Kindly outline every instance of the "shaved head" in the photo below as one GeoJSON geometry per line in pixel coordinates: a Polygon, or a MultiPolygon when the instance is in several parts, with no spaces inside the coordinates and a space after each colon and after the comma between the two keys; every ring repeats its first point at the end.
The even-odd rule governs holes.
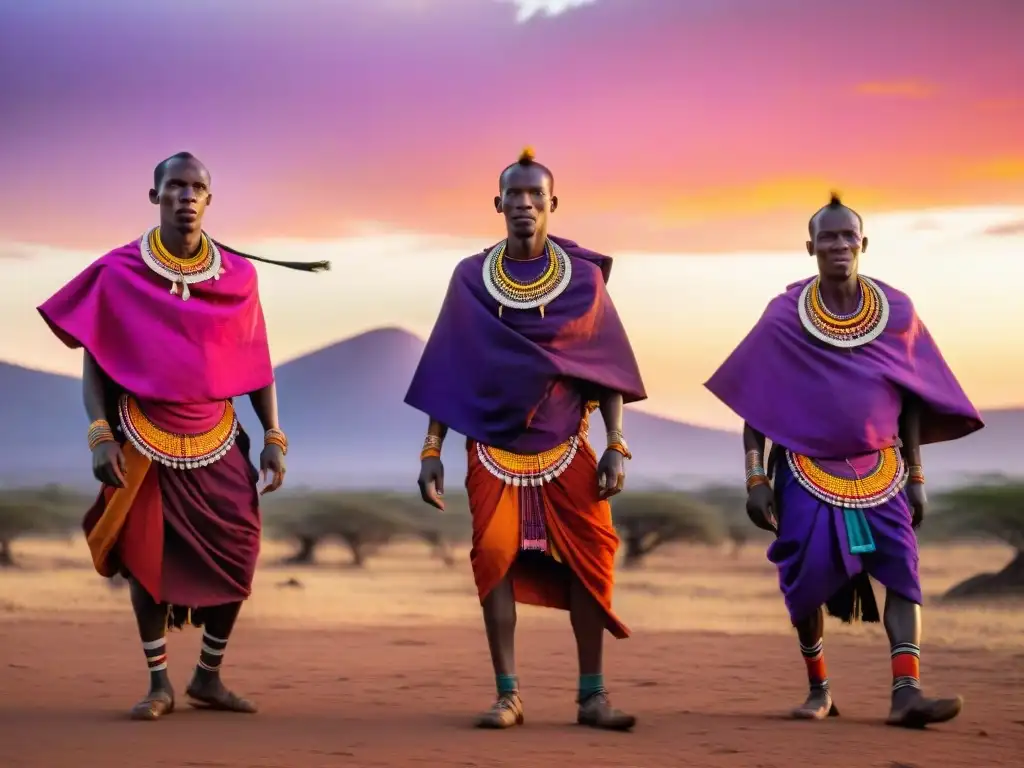
{"type": "Polygon", "coordinates": [[[526,147],[520,154],[516,162],[509,165],[499,174],[499,193],[501,193],[506,189],[508,175],[520,168],[530,168],[538,170],[547,176],[549,184],[549,192],[553,194],[554,184],[554,177],[552,171],[542,164],[536,162],[534,150],[530,147],[526,147]]]}
{"type": "Polygon", "coordinates": [[[808,225],[809,236],[814,239],[821,218],[828,212],[835,212],[841,210],[845,210],[852,214],[858,221],[862,230],[863,228],[863,219],[860,214],[855,211],[844,204],[837,192],[832,192],[828,203],[813,214],[809,220],[808,225]]]}

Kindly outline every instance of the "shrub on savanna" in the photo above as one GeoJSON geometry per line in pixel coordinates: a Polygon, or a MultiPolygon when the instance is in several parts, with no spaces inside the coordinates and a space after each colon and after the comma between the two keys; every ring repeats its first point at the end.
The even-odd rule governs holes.
{"type": "Polygon", "coordinates": [[[83,517],[92,501],[91,497],[56,486],[43,488],[0,490],[0,566],[10,566],[14,564],[12,545],[18,538],[65,536],[72,534],[80,525],[83,517]]]}
{"type": "Polygon", "coordinates": [[[710,486],[696,491],[692,494],[696,499],[718,510],[722,516],[728,540],[732,548],[732,554],[735,558],[747,543],[758,540],[769,541],[773,535],[756,527],[749,518],[746,511],[747,491],[741,482],[734,485],[710,486]]]}
{"type": "Polygon", "coordinates": [[[264,502],[264,520],[266,533],[269,538],[294,541],[298,549],[287,561],[294,564],[313,564],[316,550],[322,542],[333,538],[342,541],[351,553],[353,566],[364,566],[367,558],[391,542],[402,538],[422,540],[431,547],[432,553],[448,565],[454,564],[451,546],[466,540],[470,533],[467,503],[457,495],[446,499],[446,511],[442,513],[426,505],[417,497],[411,495],[377,492],[324,492],[320,493],[289,493],[266,498],[264,502]]]}
{"type": "Polygon", "coordinates": [[[717,508],[687,493],[667,491],[624,493],[612,499],[612,518],[623,544],[623,567],[636,567],[641,565],[645,557],[662,545],[671,542],[686,542],[717,546],[726,541],[728,534],[724,516],[717,508]]]}
{"type": "Polygon", "coordinates": [[[925,521],[922,530],[927,531],[930,538],[949,541],[962,540],[995,539],[1010,545],[1016,552],[1011,562],[998,572],[978,574],[954,586],[944,595],[945,599],[961,599],[1024,595],[1024,481],[1003,481],[977,484],[945,493],[937,498],[933,512],[925,521]]]}

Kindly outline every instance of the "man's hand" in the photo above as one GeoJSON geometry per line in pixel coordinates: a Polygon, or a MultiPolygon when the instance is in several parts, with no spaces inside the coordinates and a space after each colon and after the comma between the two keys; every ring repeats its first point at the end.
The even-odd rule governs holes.
{"type": "Polygon", "coordinates": [[[261,495],[274,492],[283,485],[286,471],[286,467],[283,449],[279,445],[272,443],[266,443],[260,455],[260,481],[267,483],[261,491],[261,495]]]}
{"type": "Polygon", "coordinates": [[[443,500],[444,488],[444,470],[442,460],[438,457],[429,457],[421,460],[421,468],[418,480],[418,484],[423,501],[441,511],[445,509],[443,500]]]}
{"type": "Polygon", "coordinates": [[[923,483],[908,483],[906,490],[906,494],[912,510],[912,527],[916,529],[921,525],[926,514],[928,501],[923,483]]]}
{"type": "Polygon", "coordinates": [[[778,524],[774,508],[774,491],[768,483],[759,483],[748,490],[746,509],[749,518],[757,527],[778,534],[778,524]]]}
{"type": "Polygon", "coordinates": [[[93,474],[97,480],[105,485],[116,488],[124,488],[126,483],[126,461],[120,446],[117,442],[110,440],[98,444],[92,451],[93,467],[93,474]]]}
{"type": "Polygon", "coordinates": [[[625,479],[625,460],[623,455],[618,451],[611,449],[606,449],[598,464],[597,470],[598,478],[599,498],[606,499],[617,494],[623,490],[625,479]]]}

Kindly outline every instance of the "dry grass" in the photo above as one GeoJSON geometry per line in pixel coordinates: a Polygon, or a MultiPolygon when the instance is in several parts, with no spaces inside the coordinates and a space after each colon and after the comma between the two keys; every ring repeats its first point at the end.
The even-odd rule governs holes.
{"type": "MultiPolygon", "coordinates": [[[[290,548],[267,542],[252,597],[244,611],[245,619],[275,626],[307,626],[330,627],[479,624],[479,608],[465,550],[458,552],[458,567],[445,569],[421,544],[397,544],[382,551],[364,570],[344,567],[349,555],[337,547],[325,546],[317,567],[285,566],[275,564],[290,548]],[[301,586],[283,586],[292,578],[301,586]]],[[[654,553],[643,568],[618,574],[615,608],[634,631],[710,631],[737,634],[789,634],[789,628],[773,570],[760,546],[749,546],[736,560],[715,549],[672,545],[654,553]]],[[[0,621],[52,618],[54,614],[71,612],[99,620],[128,611],[126,591],[115,589],[93,572],[84,543],[78,536],[74,541],[18,541],[19,567],[0,571],[0,621]]],[[[959,581],[981,571],[996,570],[1011,559],[1012,549],[996,545],[966,545],[922,548],[922,577],[928,602],[925,615],[926,642],[963,648],[978,647],[996,650],[1019,650],[1024,630],[1024,612],[1020,602],[944,606],[933,599],[959,581]]],[[[565,616],[526,607],[520,612],[525,623],[565,622],[565,616]]],[[[882,638],[880,626],[840,627],[830,622],[831,633],[882,638]]]]}

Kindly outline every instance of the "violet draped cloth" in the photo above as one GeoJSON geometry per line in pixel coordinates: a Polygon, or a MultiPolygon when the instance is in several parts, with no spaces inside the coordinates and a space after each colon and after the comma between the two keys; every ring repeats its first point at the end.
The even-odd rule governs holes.
{"type": "MultiPolygon", "coordinates": [[[[259,298],[256,271],[248,261],[221,248],[223,270],[220,277],[191,285],[189,301],[170,293],[171,282],[151,271],[142,258],[138,240],[102,256],[38,308],[54,334],[70,348],[84,348],[109,378],[113,391],[107,393],[108,410],[122,391],[133,395],[148,418],[164,431],[194,435],[208,430],[223,415],[225,401],[263,388],[274,382],[264,318],[259,298]]],[[[96,568],[106,576],[125,569],[157,600],[187,607],[200,608],[245,599],[249,594],[259,550],[260,528],[256,470],[248,459],[249,438],[241,431],[234,447],[213,465],[181,471],[131,456],[138,471],[128,478],[128,489],[103,488],[83,523],[87,536],[98,526],[117,493],[131,493],[132,501],[114,547],[96,568]]],[[[107,419],[117,424],[114,412],[107,419]]]]}
{"type": "Polygon", "coordinates": [[[142,259],[138,239],[97,259],[37,309],[56,336],[70,348],[85,348],[101,368],[119,387],[143,400],[172,403],[207,403],[225,400],[264,388],[273,381],[265,322],[259,298],[256,269],[245,259],[222,249],[223,274],[218,278],[190,285],[191,297],[187,302],[170,293],[171,282],[153,272],[142,259]]]}
{"type": "MultiPolygon", "coordinates": [[[[854,587],[852,581],[867,573],[892,591],[917,604],[922,601],[918,567],[919,559],[911,512],[905,492],[875,507],[865,510],[865,517],[876,545],[876,552],[851,555],[843,509],[823,502],[804,489],[795,478],[785,458],[776,463],[774,482],[779,529],[778,537],[768,548],[768,560],[777,566],[779,583],[789,615],[794,623],[809,618],[824,604],[828,604],[829,613],[848,622],[856,618],[855,600],[874,603],[869,584],[860,578],[854,587]]],[[[878,621],[877,606],[864,611],[864,619],[878,621]]]]}
{"type": "MultiPolygon", "coordinates": [[[[499,317],[498,304],[485,288],[482,271],[487,251],[463,260],[454,271],[443,305],[405,398],[406,403],[457,432],[488,446],[525,454],[536,454],[553,448],[577,433],[586,400],[598,398],[602,390],[622,393],[626,404],[647,398],[631,345],[605,286],[611,270],[611,258],[590,251],[569,240],[550,237],[571,256],[572,276],[568,288],[547,306],[543,318],[538,310],[505,309],[499,317]]],[[[544,270],[543,258],[524,262],[505,261],[505,267],[516,279],[533,280],[544,270]]]]}
{"type": "MultiPolygon", "coordinates": [[[[921,444],[960,439],[984,426],[906,295],[876,280],[890,303],[890,317],[884,333],[870,343],[853,349],[836,349],[809,336],[798,319],[798,296],[811,278],[792,285],[770,302],[761,319],[704,386],[777,447],[820,460],[834,474],[843,475],[843,460],[872,462],[875,452],[899,444],[899,419],[905,396],[912,395],[921,401],[921,444]]],[[[850,555],[842,509],[822,502],[797,482],[784,457],[774,463],[779,536],[767,554],[778,569],[780,585],[793,621],[804,619],[826,602],[832,614],[847,620],[857,617],[859,601],[871,601],[863,616],[877,621],[877,611],[865,572],[910,601],[921,602],[917,544],[905,493],[864,512],[877,548],[872,554],[850,555]]]]}
{"type": "Polygon", "coordinates": [[[751,426],[777,444],[813,458],[847,458],[898,444],[898,424],[904,394],[915,395],[922,403],[921,444],[956,440],[982,428],[983,422],[946,363],[907,295],[876,280],[890,302],[890,318],[882,336],[863,346],[846,350],[831,347],[810,337],[800,323],[797,312],[798,296],[809,279],[790,285],[785,292],[772,300],[756,325],[704,386],[751,426]]]}

